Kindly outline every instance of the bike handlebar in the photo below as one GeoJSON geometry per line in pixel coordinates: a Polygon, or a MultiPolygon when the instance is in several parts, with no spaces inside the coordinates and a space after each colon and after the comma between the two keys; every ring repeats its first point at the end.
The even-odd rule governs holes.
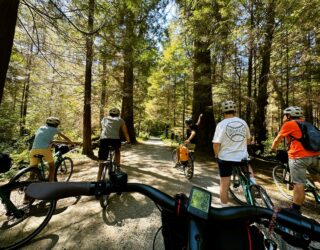
{"type": "MultiPolygon", "coordinates": [[[[148,197],[163,208],[171,212],[175,212],[177,208],[176,200],[172,197],[161,191],[148,185],[137,183],[129,183],[123,186],[113,185],[112,183],[98,182],[80,182],[52,183],[44,182],[42,183],[33,183],[28,186],[26,193],[30,197],[43,200],[47,200],[60,199],[69,197],[82,195],[87,196],[91,196],[103,193],[106,194],[124,192],[138,192],[148,197]]],[[[274,211],[266,208],[251,206],[240,207],[216,208],[211,207],[209,213],[209,220],[231,221],[240,219],[245,220],[249,220],[259,222],[260,219],[266,219],[271,220],[272,217],[275,216],[274,211]]],[[[281,211],[276,214],[276,222],[288,228],[307,235],[313,240],[320,240],[320,224],[314,220],[301,216],[292,214],[285,211],[281,211]]]]}

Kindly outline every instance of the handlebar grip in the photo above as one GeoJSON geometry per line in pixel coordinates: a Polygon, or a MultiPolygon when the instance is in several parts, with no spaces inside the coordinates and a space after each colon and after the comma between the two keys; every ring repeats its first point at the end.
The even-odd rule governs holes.
{"type": "Polygon", "coordinates": [[[82,195],[91,196],[95,194],[96,186],[98,184],[91,182],[59,182],[43,182],[41,183],[32,183],[27,187],[26,192],[27,195],[32,198],[44,200],[53,200],[65,198],[69,197],[82,195]]]}

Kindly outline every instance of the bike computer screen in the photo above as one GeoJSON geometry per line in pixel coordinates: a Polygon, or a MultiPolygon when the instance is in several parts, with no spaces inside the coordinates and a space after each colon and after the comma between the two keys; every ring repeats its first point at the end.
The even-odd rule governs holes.
{"type": "Polygon", "coordinates": [[[211,193],[208,191],[198,187],[192,187],[192,189],[189,197],[188,208],[188,212],[195,216],[205,219],[208,219],[209,215],[209,211],[211,204],[211,193]]]}

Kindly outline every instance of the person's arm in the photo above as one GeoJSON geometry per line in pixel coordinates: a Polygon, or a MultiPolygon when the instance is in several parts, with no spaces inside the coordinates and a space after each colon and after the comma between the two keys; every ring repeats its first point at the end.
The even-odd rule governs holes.
{"type": "Polygon", "coordinates": [[[220,150],[221,144],[219,143],[213,143],[214,156],[216,160],[218,157],[218,155],[220,150]]]}
{"type": "Polygon", "coordinates": [[[190,136],[189,137],[185,142],[185,144],[189,144],[192,139],[196,136],[196,134],[195,130],[192,130],[190,136]]]}
{"type": "Polygon", "coordinates": [[[198,127],[200,125],[202,116],[204,115],[201,113],[198,118],[198,120],[196,124],[198,127]]]}
{"type": "Polygon", "coordinates": [[[283,135],[279,134],[278,134],[276,138],[274,140],[271,147],[271,151],[275,152],[276,151],[278,146],[284,137],[283,135]]]}
{"type": "Polygon", "coordinates": [[[123,133],[125,137],[127,142],[130,143],[130,138],[128,132],[128,130],[126,124],[123,124],[121,127],[123,133]]]}
{"type": "Polygon", "coordinates": [[[60,133],[59,131],[58,136],[61,137],[69,143],[72,144],[74,143],[65,135],[61,132],[60,133]]]}

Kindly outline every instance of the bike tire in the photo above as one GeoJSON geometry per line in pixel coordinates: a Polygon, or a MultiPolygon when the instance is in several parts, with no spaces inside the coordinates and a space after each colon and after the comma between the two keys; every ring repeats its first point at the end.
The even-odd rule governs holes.
{"type": "Polygon", "coordinates": [[[258,185],[251,185],[250,188],[251,196],[253,201],[253,205],[261,207],[265,207],[271,209],[273,209],[273,203],[271,199],[264,188],[258,185]]]}
{"type": "Polygon", "coordinates": [[[273,168],[273,172],[272,172],[274,183],[276,184],[277,188],[281,194],[282,196],[291,201],[292,201],[293,195],[293,185],[291,181],[291,177],[290,173],[285,165],[278,165],[273,168]]]}
{"type": "Polygon", "coordinates": [[[238,203],[242,205],[248,204],[245,196],[245,191],[241,182],[241,178],[240,176],[239,169],[235,167],[233,169],[231,178],[230,183],[229,191],[234,200],[238,203]]]}
{"type": "Polygon", "coordinates": [[[183,171],[184,169],[184,174],[187,179],[189,180],[193,177],[194,173],[194,162],[192,158],[190,156],[189,158],[186,165],[185,164],[183,171]]]}
{"type": "MultiPolygon", "coordinates": [[[[109,195],[105,194],[101,194],[101,196],[99,198],[100,206],[104,209],[106,209],[108,205],[108,203],[109,195]]],[[[109,170],[110,170],[108,165],[106,164],[103,169],[101,176],[100,181],[104,181],[107,182],[109,178],[109,170]]]]}
{"type": "Polygon", "coordinates": [[[34,167],[30,167],[20,171],[17,175],[10,180],[9,187],[6,191],[7,196],[17,209],[24,212],[22,218],[17,218],[13,215],[7,216],[4,204],[0,203],[0,240],[1,244],[0,249],[16,249],[27,243],[43,230],[50,220],[55,210],[56,204],[56,200],[46,201],[32,199],[28,200],[28,204],[24,204],[25,195],[24,192],[25,188],[32,182],[43,181],[40,170],[34,167]],[[30,181],[30,173],[34,177],[30,181]]]}
{"type": "Polygon", "coordinates": [[[72,175],[73,171],[73,162],[71,158],[67,157],[63,157],[61,161],[57,167],[55,169],[55,175],[54,177],[56,182],[68,182],[70,179],[72,175]]]}

